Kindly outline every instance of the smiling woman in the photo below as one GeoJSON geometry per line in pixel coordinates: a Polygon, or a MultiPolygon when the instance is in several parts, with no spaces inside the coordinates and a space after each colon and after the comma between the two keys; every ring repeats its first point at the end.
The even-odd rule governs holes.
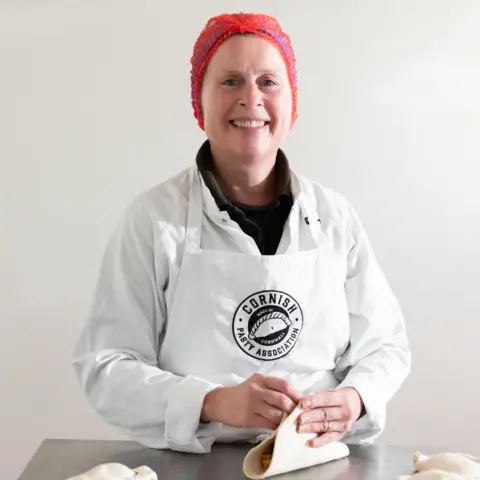
{"type": "Polygon", "coordinates": [[[194,110],[200,126],[207,134],[212,155],[219,170],[224,172],[219,178],[223,190],[237,200],[261,205],[268,201],[264,193],[271,195],[271,190],[251,192],[247,200],[241,188],[224,181],[223,176],[242,178],[247,164],[254,168],[259,176],[250,179],[249,183],[257,184],[268,177],[276,162],[278,149],[295,122],[297,97],[295,57],[288,37],[273,18],[265,15],[222,15],[209,21],[197,41],[192,59],[192,94],[194,110]]]}
{"type": "Polygon", "coordinates": [[[291,126],[291,90],[285,65],[279,50],[269,42],[260,37],[237,35],[225,41],[220,47],[210,63],[202,83],[201,108],[206,133],[209,139],[213,156],[225,169],[237,168],[246,163],[252,165],[262,165],[262,170],[272,170],[275,163],[279,144],[284,140],[291,126]],[[265,71],[265,65],[271,65],[273,70],[265,71]],[[237,70],[232,73],[233,63],[237,70]]]}
{"type": "Polygon", "coordinates": [[[349,443],[373,441],[384,429],[386,405],[405,380],[410,368],[410,353],[401,310],[380,268],[356,212],[343,196],[294,172],[281,146],[297,119],[297,78],[295,58],[289,37],[271,16],[252,14],[225,14],[208,20],[194,47],[191,63],[191,90],[194,115],[208,139],[200,146],[194,166],[143,193],[130,204],[112,234],[103,262],[91,314],[73,353],[76,374],[91,403],[106,420],[146,446],[201,453],[209,452],[213,441],[259,441],[265,433],[276,429],[287,415],[299,412],[294,424],[297,432],[314,434],[308,445],[317,447],[342,439],[349,443]]]}

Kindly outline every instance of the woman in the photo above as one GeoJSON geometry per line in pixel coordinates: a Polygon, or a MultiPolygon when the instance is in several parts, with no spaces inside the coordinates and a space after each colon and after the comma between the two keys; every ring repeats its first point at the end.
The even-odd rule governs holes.
{"type": "Polygon", "coordinates": [[[280,146],[297,118],[297,91],[295,59],[290,40],[273,18],[264,15],[236,14],[211,18],[195,43],[191,70],[192,102],[196,119],[208,138],[198,151],[196,165],[140,195],[129,205],[111,237],[102,265],[91,315],[76,346],[73,366],[87,398],[105,420],[145,446],[200,453],[209,452],[213,442],[260,441],[301,401],[303,409],[298,419],[298,432],[317,432],[312,449],[341,438],[346,443],[372,442],[384,429],[386,405],[404,381],[410,369],[410,356],[402,313],[376,261],[356,212],[342,196],[294,173],[280,146]]]}

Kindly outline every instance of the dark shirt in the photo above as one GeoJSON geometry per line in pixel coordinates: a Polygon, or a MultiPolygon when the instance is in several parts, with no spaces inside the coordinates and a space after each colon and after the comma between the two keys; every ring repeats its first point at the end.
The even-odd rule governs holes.
{"type": "Polygon", "coordinates": [[[230,199],[223,193],[214,175],[214,165],[208,139],[198,151],[196,162],[203,179],[210,191],[217,205],[221,211],[227,211],[232,220],[236,221],[244,232],[253,238],[263,255],[272,255],[276,253],[283,232],[284,226],[293,204],[293,197],[291,191],[291,175],[288,161],[282,150],[278,150],[275,167],[276,171],[275,177],[276,181],[275,198],[272,203],[262,206],[250,206],[241,204],[230,199]]]}

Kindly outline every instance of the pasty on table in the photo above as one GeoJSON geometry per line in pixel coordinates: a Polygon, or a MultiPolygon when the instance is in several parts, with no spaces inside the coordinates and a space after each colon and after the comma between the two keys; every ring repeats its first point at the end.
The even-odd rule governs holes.
{"type": "Polygon", "coordinates": [[[158,480],[156,473],[147,466],[143,466],[133,469],[131,469],[124,465],[119,463],[108,463],[99,465],[88,471],[80,475],[69,478],[65,480],[158,480]]]}
{"type": "Polygon", "coordinates": [[[406,475],[398,477],[398,480],[473,480],[480,479],[480,459],[471,455],[460,453],[441,453],[431,456],[427,456],[420,453],[416,452],[413,459],[414,468],[416,473],[410,476],[406,475]]]}
{"type": "Polygon", "coordinates": [[[259,444],[250,450],[244,459],[243,472],[248,478],[256,480],[337,460],[348,456],[350,452],[348,446],[341,442],[332,442],[317,448],[307,446],[308,440],[315,438],[318,434],[310,433],[298,433],[296,429],[296,419],[303,409],[297,406],[290,415],[286,416],[277,429],[259,444]]]}

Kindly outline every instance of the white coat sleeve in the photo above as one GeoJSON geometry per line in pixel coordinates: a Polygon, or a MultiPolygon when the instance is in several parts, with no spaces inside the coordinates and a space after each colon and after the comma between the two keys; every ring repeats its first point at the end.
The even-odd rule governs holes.
{"type": "Polygon", "coordinates": [[[398,390],[410,372],[411,364],[411,356],[402,311],[376,259],[363,227],[355,210],[350,206],[349,219],[351,223],[350,235],[353,242],[350,246],[347,261],[347,274],[345,284],[345,293],[349,311],[350,323],[350,342],[347,350],[338,362],[334,372],[340,382],[337,388],[354,387],[360,395],[364,404],[364,413],[355,423],[345,441],[355,443],[370,443],[384,431],[386,420],[386,408],[389,401],[398,390]]]}
{"type": "Polygon", "coordinates": [[[181,377],[159,368],[157,358],[163,328],[165,324],[166,310],[163,292],[168,277],[165,265],[159,264],[159,255],[153,254],[159,243],[156,226],[140,202],[134,202],[123,215],[110,237],[101,267],[91,313],[74,348],[73,361],[74,370],[83,391],[91,404],[106,422],[116,427],[132,439],[151,448],[169,448],[173,450],[197,453],[208,453],[215,438],[208,435],[209,424],[199,423],[204,397],[215,385],[194,376],[181,377]]]}

